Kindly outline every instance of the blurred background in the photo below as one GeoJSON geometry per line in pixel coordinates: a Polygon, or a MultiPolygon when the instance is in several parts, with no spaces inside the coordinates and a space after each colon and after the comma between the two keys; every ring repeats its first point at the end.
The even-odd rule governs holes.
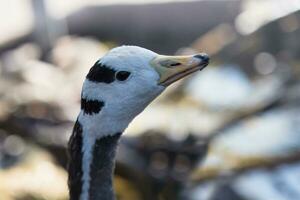
{"type": "Polygon", "coordinates": [[[111,48],[125,44],[138,45],[163,54],[192,54],[206,51],[211,57],[211,64],[205,70],[179,82],[170,88],[132,122],[121,142],[117,157],[115,184],[118,200],[182,199],[187,200],[300,200],[300,4],[300,0],[204,0],[200,1],[168,0],[67,0],[11,0],[0,1],[0,200],[68,200],[66,162],[66,145],[80,107],[80,92],[84,78],[92,64],[111,48]]]}

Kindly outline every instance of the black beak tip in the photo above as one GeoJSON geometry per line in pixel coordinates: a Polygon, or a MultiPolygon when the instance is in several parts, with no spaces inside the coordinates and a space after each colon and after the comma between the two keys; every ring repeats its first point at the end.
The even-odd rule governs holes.
{"type": "Polygon", "coordinates": [[[208,55],[204,53],[200,53],[202,54],[198,54],[193,57],[195,57],[202,60],[201,61],[201,62],[206,63],[208,64],[210,59],[208,55]]]}

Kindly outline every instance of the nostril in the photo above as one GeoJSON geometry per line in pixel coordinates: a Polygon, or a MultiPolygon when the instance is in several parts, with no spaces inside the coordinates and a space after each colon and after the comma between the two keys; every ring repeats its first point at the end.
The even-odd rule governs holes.
{"type": "Polygon", "coordinates": [[[200,59],[204,62],[209,62],[210,59],[208,55],[203,53],[201,54],[200,54],[193,56],[200,59]]]}
{"type": "Polygon", "coordinates": [[[171,63],[170,66],[176,66],[181,65],[181,63],[171,63]]]}

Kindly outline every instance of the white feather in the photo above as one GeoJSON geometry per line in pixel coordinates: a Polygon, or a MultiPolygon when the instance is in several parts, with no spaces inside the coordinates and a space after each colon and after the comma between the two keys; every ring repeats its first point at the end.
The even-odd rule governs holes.
{"type": "MultiPolygon", "coordinates": [[[[95,137],[90,137],[90,136],[84,128],[83,129],[83,138],[83,147],[82,151],[83,155],[82,162],[82,169],[83,173],[82,180],[83,183],[82,188],[82,192],[80,198],[82,200],[88,200],[90,183],[90,166],[93,158],[92,155],[92,150],[96,140],[95,137]]],[[[82,124],[82,122],[78,121],[82,124]]]]}

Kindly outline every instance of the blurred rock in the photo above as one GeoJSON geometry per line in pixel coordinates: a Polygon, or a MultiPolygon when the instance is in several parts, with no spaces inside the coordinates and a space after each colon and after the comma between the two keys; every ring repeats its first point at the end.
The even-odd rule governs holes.
{"type": "Polygon", "coordinates": [[[6,109],[0,113],[3,117],[13,111],[19,106],[28,104],[32,102],[41,102],[58,106],[62,110],[60,118],[66,120],[74,120],[79,109],[80,92],[85,75],[94,62],[102,56],[108,49],[96,40],[72,37],[65,37],[58,41],[57,45],[54,47],[52,57],[55,65],[39,61],[39,49],[33,44],[27,44],[20,47],[7,53],[2,56],[3,63],[1,67],[2,74],[0,90],[1,95],[0,102],[6,106],[2,106],[6,109]]]}
{"type": "Polygon", "coordinates": [[[207,181],[199,185],[192,189],[187,191],[190,193],[193,200],[245,200],[251,199],[260,200],[298,200],[300,197],[300,172],[300,165],[298,161],[294,163],[286,164],[282,164],[270,169],[271,168],[261,168],[248,171],[242,174],[225,177],[222,179],[218,179],[207,181]]]}
{"type": "Polygon", "coordinates": [[[67,175],[65,171],[53,163],[53,158],[46,152],[38,148],[28,146],[28,150],[25,156],[20,160],[18,164],[12,167],[5,169],[0,170],[0,199],[11,200],[20,199],[36,199],[59,200],[67,199],[68,195],[67,182],[67,175]]]}
{"type": "Polygon", "coordinates": [[[208,55],[213,56],[225,47],[233,42],[237,39],[238,35],[236,31],[232,25],[231,24],[221,23],[221,24],[217,26],[210,30],[199,38],[191,45],[191,49],[195,52],[200,52],[205,51],[208,55]]]}
{"type": "Polygon", "coordinates": [[[300,11],[296,11],[283,17],[273,21],[261,27],[256,31],[248,35],[240,36],[236,38],[236,40],[219,51],[214,57],[216,60],[214,61],[221,61],[225,63],[234,63],[242,67],[243,70],[252,75],[259,74],[262,72],[260,68],[255,67],[258,61],[258,57],[261,53],[265,53],[272,57],[276,64],[280,70],[292,70],[289,68],[295,68],[295,69],[299,67],[299,52],[300,46],[296,41],[299,35],[300,31],[299,20],[300,22],[300,11]],[[286,63],[285,67],[282,67],[282,63],[286,63]]]}
{"type": "Polygon", "coordinates": [[[71,14],[67,18],[68,27],[71,34],[93,36],[103,40],[114,41],[120,44],[129,44],[142,46],[162,54],[172,54],[179,48],[191,43],[202,34],[215,27],[220,23],[233,23],[234,19],[240,12],[241,0],[228,0],[226,1],[184,1],[153,3],[137,4],[126,5],[128,4],[100,6],[88,6],[71,14]]]}
{"type": "Polygon", "coordinates": [[[261,169],[250,171],[238,177],[232,184],[235,190],[243,196],[248,199],[264,200],[269,199],[277,199],[296,200],[300,198],[300,166],[299,162],[292,164],[284,164],[279,166],[272,170],[261,169]]]}
{"type": "Polygon", "coordinates": [[[299,107],[283,107],[283,108],[270,111],[243,121],[228,129],[215,138],[211,141],[208,154],[200,168],[195,175],[197,179],[213,177],[220,175],[220,174],[235,173],[235,170],[241,170],[241,169],[267,165],[291,158],[292,159],[298,159],[297,155],[299,154],[300,150],[300,122],[299,107]]]}
{"type": "Polygon", "coordinates": [[[159,104],[160,103],[154,103],[149,107],[148,107],[138,116],[134,120],[129,126],[126,130],[126,134],[131,135],[136,135],[148,130],[156,130],[164,133],[177,140],[181,140],[182,138],[186,137],[189,132],[194,133],[200,136],[208,136],[220,127],[222,127],[227,121],[225,113],[220,113],[212,112],[198,108],[193,103],[186,101],[188,102],[177,103],[172,103],[168,102],[159,104]]]}
{"type": "Polygon", "coordinates": [[[205,73],[200,73],[193,77],[186,87],[186,95],[196,101],[203,105],[208,106],[210,110],[237,112],[253,111],[266,106],[277,100],[283,95],[284,81],[282,78],[275,76],[270,77],[265,77],[251,81],[249,77],[245,73],[240,70],[239,66],[225,66],[213,67],[214,66],[205,69],[205,73]]]}
{"type": "Polygon", "coordinates": [[[193,78],[188,84],[186,90],[186,95],[196,100],[201,102],[215,110],[226,109],[241,109],[241,106],[245,105],[254,88],[251,82],[245,74],[236,66],[221,66],[217,68],[211,66],[206,69],[204,73],[200,73],[193,77],[193,78]]]}

